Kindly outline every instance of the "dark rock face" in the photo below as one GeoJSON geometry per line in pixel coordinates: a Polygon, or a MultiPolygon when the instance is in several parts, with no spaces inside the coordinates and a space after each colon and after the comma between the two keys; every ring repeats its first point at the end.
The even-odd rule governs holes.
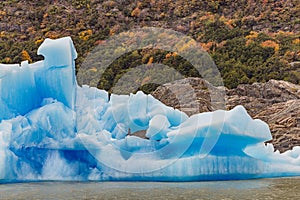
{"type": "Polygon", "coordinates": [[[255,83],[251,85],[239,85],[236,89],[228,90],[226,91],[227,97],[227,109],[231,109],[237,105],[243,105],[247,110],[249,114],[253,117],[264,109],[265,109],[272,105],[290,100],[300,99],[300,85],[296,85],[285,81],[271,80],[266,83],[255,83]]]}
{"type": "Polygon", "coordinates": [[[189,77],[189,78],[178,80],[171,83],[164,84],[164,85],[157,88],[152,94],[156,98],[165,104],[172,107],[180,110],[184,112],[190,116],[197,113],[213,111],[217,109],[222,109],[222,102],[225,102],[225,89],[219,89],[212,86],[211,84],[204,80],[199,78],[195,78],[189,77]],[[212,97],[211,93],[214,93],[214,103],[212,103],[212,97]]]}
{"type": "Polygon", "coordinates": [[[273,136],[273,140],[269,142],[272,142],[275,148],[282,152],[286,150],[291,149],[295,146],[300,146],[300,100],[298,99],[296,100],[290,100],[286,102],[278,103],[271,106],[262,110],[259,114],[257,114],[254,118],[262,119],[264,121],[268,123],[273,136]]]}
{"type": "Polygon", "coordinates": [[[268,142],[273,143],[274,147],[280,151],[283,152],[290,149],[295,146],[300,146],[300,85],[296,85],[285,81],[271,80],[266,83],[259,83],[240,85],[236,88],[230,90],[226,88],[218,87],[214,87],[207,82],[199,78],[188,78],[185,79],[166,84],[157,88],[152,94],[156,98],[160,100],[165,104],[181,110],[189,115],[204,112],[213,111],[217,109],[225,109],[225,107],[222,103],[224,97],[226,100],[226,109],[231,109],[238,105],[243,105],[253,118],[260,119],[268,123],[274,140],[268,142]],[[220,93],[217,95],[212,93],[220,93]]]}

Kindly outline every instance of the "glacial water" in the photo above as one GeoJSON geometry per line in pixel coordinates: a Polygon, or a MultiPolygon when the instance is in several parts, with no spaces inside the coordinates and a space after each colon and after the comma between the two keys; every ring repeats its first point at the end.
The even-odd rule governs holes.
{"type": "Polygon", "coordinates": [[[205,200],[219,200],[223,199],[230,200],[250,199],[267,200],[275,199],[294,200],[299,199],[300,195],[300,178],[275,178],[271,179],[260,179],[237,181],[220,181],[198,182],[110,182],[40,182],[22,183],[4,184],[0,185],[0,200],[4,199],[8,200],[13,199],[19,200],[24,199],[44,199],[48,200],[65,199],[118,199],[123,200],[128,199],[133,200],[137,199],[150,200],[160,199],[179,200],[194,200],[198,199],[205,200]]]}

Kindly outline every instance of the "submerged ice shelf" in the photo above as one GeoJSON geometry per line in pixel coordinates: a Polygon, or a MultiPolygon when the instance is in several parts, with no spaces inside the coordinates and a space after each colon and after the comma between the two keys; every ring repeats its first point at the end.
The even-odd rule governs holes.
{"type": "Polygon", "coordinates": [[[141,92],[129,95],[111,95],[109,99],[108,92],[87,86],[77,86],[75,72],[75,61],[77,54],[71,38],[67,37],[55,40],[46,39],[38,50],[38,54],[43,55],[45,60],[32,64],[23,61],[20,65],[0,65],[0,181],[71,180],[142,180],[165,181],[189,181],[241,179],[300,175],[300,146],[282,154],[275,152],[272,145],[264,145],[264,142],[272,138],[267,124],[259,120],[253,120],[242,106],[238,106],[230,111],[218,111],[200,114],[189,117],[184,113],[164,105],[150,95],[146,95],[141,92]],[[136,137],[134,132],[144,131],[146,138],[136,137]]]}

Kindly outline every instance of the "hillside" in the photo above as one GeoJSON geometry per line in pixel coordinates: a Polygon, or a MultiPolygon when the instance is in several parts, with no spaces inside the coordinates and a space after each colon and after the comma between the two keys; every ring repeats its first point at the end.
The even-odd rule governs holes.
{"type": "MultiPolygon", "coordinates": [[[[110,0],[106,1],[98,0],[33,0],[29,1],[21,0],[6,0],[0,2],[0,63],[18,63],[25,59],[33,62],[43,58],[36,56],[37,48],[45,38],[56,38],[66,36],[71,36],[78,51],[77,68],[81,64],[88,53],[104,40],[115,34],[137,27],[149,26],[170,28],[190,36],[200,43],[210,54],[221,72],[225,85],[229,88],[233,88],[242,83],[266,82],[271,79],[279,79],[296,83],[300,82],[300,26],[300,5],[298,0],[220,0],[198,1],[194,0],[188,1],[180,0],[176,1],[168,0],[145,0],[141,1],[131,0],[110,0]]],[[[116,70],[112,70],[107,82],[98,86],[108,90],[127,69],[142,64],[147,64],[151,58],[153,62],[159,62],[173,67],[182,66],[178,70],[186,76],[199,76],[191,72],[183,73],[190,66],[180,56],[168,58],[169,52],[157,50],[138,50],[120,58],[118,62],[114,63],[116,70]]],[[[146,92],[150,92],[154,88],[146,88],[146,92]]]]}

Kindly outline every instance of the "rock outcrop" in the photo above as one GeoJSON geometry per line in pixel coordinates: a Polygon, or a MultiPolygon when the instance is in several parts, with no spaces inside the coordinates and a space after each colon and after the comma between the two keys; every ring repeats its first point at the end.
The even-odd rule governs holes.
{"type": "Polygon", "coordinates": [[[273,140],[269,142],[272,142],[275,148],[282,152],[286,150],[291,149],[295,146],[300,146],[300,99],[296,100],[290,100],[286,102],[278,103],[264,109],[255,116],[254,117],[262,120],[268,123],[273,136],[273,140]]]}
{"type": "Polygon", "coordinates": [[[255,83],[251,85],[247,84],[239,85],[237,88],[226,91],[227,99],[227,109],[231,109],[237,105],[243,105],[247,110],[249,114],[253,117],[259,113],[263,110],[277,103],[286,102],[290,100],[300,99],[300,85],[296,85],[285,81],[279,80],[281,81],[275,80],[271,80],[265,83],[255,83]]]}
{"type": "Polygon", "coordinates": [[[253,118],[260,119],[268,123],[274,140],[268,142],[273,143],[275,149],[283,152],[296,146],[300,146],[300,85],[293,84],[285,81],[271,80],[265,83],[255,83],[251,85],[247,84],[240,85],[234,89],[229,89],[221,87],[215,87],[203,79],[197,78],[187,78],[185,79],[176,81],[164,85],[157,88],[152,94],[156,98],[160,100],[165,104],[181,110],[190,115],[203,112],[212,111],[222,108],[222,103],[225,97],[225,102],[224,109],[231,109],[238,105],[243,105],[253,118]],[[215,94],[219,92],[218,96],[215,94]],[[216,101],[217,98],[220,102],[216,101]]]}
{"type": "Polygon", "coordinates": [[[180,110],[184,112],[190,116],[194,114],[203,112],[207,112],[215,110],[212,106],[211,101],[210,93],[208,88],[210,84],[206,81],[202,79],[198,78],[188,78],[184,79],[178,80],[174,82],[165,84],[157,88],[152,94],[156,98],[165,104],[172,107],[180,110]]]}

